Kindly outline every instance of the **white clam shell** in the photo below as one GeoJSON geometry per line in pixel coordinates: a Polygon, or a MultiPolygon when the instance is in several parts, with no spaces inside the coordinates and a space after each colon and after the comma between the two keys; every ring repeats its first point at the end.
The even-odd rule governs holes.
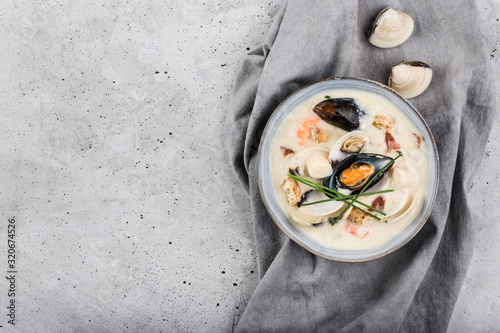
{"type": "MultiPolygon", "coordinates": [[[[319,156],[321,161],[322,158],[327,159],[329,153],[327,149],[319,147],[312,147],[303,150],[295,155],[290,161],[287,168],[295,171],[298,170],[298,176],[302,177],[307,176],[311,176],[313,178],[323,178],[314,176],[318,176],[317,172],[312,175],[309,175],[308,168],[308,161],[312,158],[319,156]]],[[[322,177],[328,176],[331,172],[331,167],[329,172],[322,177]]],[[[323,173],[327,173],[324,170],[323,173]]]]}
{"type": "MultiPolygon", "coordinates": [[[[387,219],[399,213],[404,207],[407,201],[408,197],[408,191],[404,190],[396,192],[389,193],[391,194],[386,194],[386,206],[388,206],[384,209],[388,210],[388,211],[384,213],[387,214],[382,218],[387,219]]],[[[389,222],[393,222],[392,219],[391,221],[387,221],[389,222]]]]}
{"type": "Polygon", "coordinates": [[[306,214],[314,216],[324,216],[329,215],[337,211],[345,204],[341,201],[330,201],[316,204],[308,206],[304,206],[304,204],[324,200],[331,199],[321,191],[313,190],[306,195],[305,200],[303,200],[302,204],[299,208],[300,211],[306,214]]]}
{"type": "Polygon", "coordinates": [[[328,176],[332,173],[332,166],[330,162],[326,153],[322,153],[318,154],[313,154],[306,162],[306,169],[309,175],[313,178],[320,179],[324,178],[328,176]]]}
{"type": "Polygon", "coordinates": [[[410,188],[418,182],[418,173],[415,166],[418,165],[418,161],[416,161],[404,150],[402,157],[396,161],[395,165],[389,172],[391,180],[392,185],[398,188],[410,188]]]}
{"type": "Polygon", "coordinates": [[[341,161],[354,153],[342,152],[341,149],[344,142],[348,139],[355,136],[361,137],[365,140],[365,145],[360,152],[364,152],[365,148],[369,141],[368,137],[365,132],[357,130],[349,132],[341,137],[337,141],[332,147],[329,153],[329,160],[333,162],[333,163],[337,163],[341,161]]]}
{"type": "Polygon", "coordinates": [[[427,89],[432,79],[432,68],[428,65],[419,61],[403,61],[392,66],[391,75],[390,74],[388,85],[395,90],[405,98],[412,98],[418,96],[427,89]]]}
{"type": "Polygon", "coordinates": [[[395,47],[405,42],[409,38],[413,31],[414,27],[414,20],[407,14],[389,7],[382,10],[371,25],[369,35],[369,42],[375,46],[382,48],[388,48],[395,47]]]}
{"type": "Polygon", "coordinates": [[[326,216],[321,216],[321,217],[304,214],[299,211],[295,211],[291,216],[292,220],[298,224],[301,225],[311,227],[316,227],[316,228],[324,226],[329,220],[332,217],[326,216]]]}
{"type": "Polygon", "coordinates": [[[399,200],[396,205],[394,205],[390,212],[386,213],[384,217],[387,223],[393,223],[398,221],[405,216],[411,211],[414,206],[416,201],[415,198],[418,197],[419,190],[413,191],[408,190],[410,189],[405,189],[399,195],[399,200]]]}
{"type": "Polygon", "coordinates": [[[297,214],[292,214],[292,220],[297,223],[304,226],[313,226],[314,224],[318,224],[324,221],[322,217],[312,216],[305,216],[297,214]]]}
{"type": "Polygon", "coordinates": [[[389,179],[389,177],[385,176],[378,182],[376,184],[366,191],[368,193],[373,192],[377,192],[389,189],[391,184],[391,182],[389,179]]]}
{"type": "MultiPolygon", "coordinates": [[[[312,147],[304,150],[296,154],[292,160],[291,159],[287,167],[292,170],[298,170],[298,176],[314,181],[325,177],[331,174],[332,168],[328,158],[329,152],[327,149],[319,147],[312,147]]],[[[330,202],[321,203],[308,206],[301,205],[298,209],[302,213],[302,216],[295,216],[294,221],[302,225],[315,224],[320,223],[321,219],[311,217],[323,217],[331,214],[340,209],[343,205],[343,201],[328,201],[330,202]]],[[[331,199],[322,192],[315,190],[309,191],[312,189],[305,184],[300,184],[302,193],[308,193],[302,203],[303,204],[317,201],[331,199]]]]}

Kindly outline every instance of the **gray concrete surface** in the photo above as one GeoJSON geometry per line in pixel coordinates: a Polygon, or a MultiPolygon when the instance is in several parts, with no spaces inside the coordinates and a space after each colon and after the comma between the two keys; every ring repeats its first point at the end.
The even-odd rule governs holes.
{"type": "MultiPolygon", "coordinates": [[[[225,160],[222,144],[222,126],[235,77],[245,53],[263,40],[280,1],[247,0],[233,1],[168,0],[120,1],[27,1],[5,0],[0,15],[0,105],[2,128],[0,136],[0,273],[8,274],[8,223],[15,216],[16,326],[8,325],[9,282],[0,278],[0,331],[39,332],[227,332],[232,330],[257,283],[248,200],[225,160]]],[[[500,132],[500,123],[497,119],[477,178],[470,192],[481,226],[472,264],[451,322],[450,332],[500,330],[499,241],[500,197],[499,184],[500,145],[496,139],[500,132]]],[[[491,4],[483,0],[477,3],[487,34],[489,59],[495,67],[496,77],[500,77],[498,62],[500,41],[499,0],[491,4]]]]}
{"type": "MultiPolygon", "coordinates": [[[[500,120],[497,114],[481,165],[473,185],[469,192],[471,203],[479,222],[479,228],[473,258],[463,287],[450,322],[449,332],[500,332],[500,256],[498,256],[500,249],[500,167],[500,142],[497,138],[500,134],[500,120]]],[[[481,19],[486,42],[488,55],[496,81],[496,92],[497,108],[500,108],[500,21],[500,1],[478,0],[477,6],[481,19]]]]}

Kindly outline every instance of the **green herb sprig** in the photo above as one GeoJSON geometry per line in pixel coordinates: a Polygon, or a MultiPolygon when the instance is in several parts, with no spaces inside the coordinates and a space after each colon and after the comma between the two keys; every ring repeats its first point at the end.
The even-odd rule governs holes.
{"type": "MultiPolygon", "coordinates": [[[[350,195],[348,196],[343,197],[340,199],[335,197],[335,198],[328,199],[302,204],[302,206],[307,206],[325,202],[334,201],[338,201],[350,199],[354,198],[357,195],[350,195]]],[[[367,196],[371,195],[389,193],[395,191],[392,189],[387,189],[389,190],[385,190],[374,192],[370,192],[361,194],[360,196],[367,196]]],[[[365,204],[365,203],[357,201],[359,203],[365,205],[369,208],[373,210],[371,206],[365,204]]],[[[383,212],[381,214],[385,215],[383,212]]]]}
{"type": "MultiPolygon", "coordinates": [[[[342,201],[347,204],[351,203],[351,199],[358,197],[355,195],[346,195],[301,177],[288,173],[288,176],[295,180],[304,184],[314,189],[324,193],[324,194],[334,198],[303,204],[305,206],[331,201],[342,201]]],[[[364,206],[371,210],[379,213],[385,216],[386,214],[381,211],[376,209],[369,205],[354,199],[357,204],[364,206]]],[[[375,192],[365,193],[364,192],[363,196],[393,192],[392,188],[391,190],[387,190],[375,192]]],[[[379,220],[381,219],[376,216],[356,205],[354,205],[355,208],[379,220]]]]}

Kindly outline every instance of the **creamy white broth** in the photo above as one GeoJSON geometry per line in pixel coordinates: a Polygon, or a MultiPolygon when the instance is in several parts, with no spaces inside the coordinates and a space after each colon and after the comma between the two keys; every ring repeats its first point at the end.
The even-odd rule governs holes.
{"type": "MultiPolygon", "coordinates": [[[[341,89],[323,92],[312,97],[294,109],[281,123],[271,144],[271,172],[274,188],[280,205],[288,217],[302,232],[322,245],[331,248],[349,250],[360,250],[376,248],[390,241],[410,224],[418,214],[423,205],[428,175],[428,165],[426,144],[423,140],[422,136],[401,111],[386,98],[376,94],[362,91],[341,89]],[[386,222],[373,219],[368,226],[358,224],[347,219],[348,213],[332,227],[328,222],[321,227],[306,226],[293,221],[292,215],[302,218],[311,218],[303,213],[294,205],[290,205],[285,192],[282,187],[282,183],[287,177],[289,161],[299,152],[311,147],[322,147],[329,150],[346,131],[331,125],[322,120],[316,125],[328,133],[326,141],[318,143],[310,138],[305,145],[301,145],[297,137],[297,128],[305,117],[318,117],[312,110],[314,106],[325,99],[325,95],[335,98],[353,98],[355,102],[365,114],[360,118],[360,125],[358,129],[365,132],[369,138],[369,142],[365,149],[364,153],[375,153],[393,157],[399,154],[395,151],[386,154],[385,132],[372,125],[376,115],[384,116],[397,126],[390,132],[400,146],[403,156],[398,159],[390,172],[385,176],[386,188],[395,189],[393,193],[384,194],[386,202],[384,213],[388,214],[392,208],[396,208],[400,197],[405,194],[414,198],[411,210],[403,217],[393,223],[390,216],[386,222]],[[368,230],[368,234],[363,239],[346,231],[346,226],[356,228],[362,232],[368,230]],[[296,152],[284,157],[281,151],[282,146],[296,152]],[[414,133],[421,137],[422,141],[419,148],[414,133]]],[[[359,200],[370,205],[378,195],[359,197],[359,200]]],[[[328,217],[338,216],[343,209],[341,209],[328,217]]],[[[300,184],[303,193],[308,187],[300,184]]],[[[378,190],[377,185],[369,191],[378,190]]]]}

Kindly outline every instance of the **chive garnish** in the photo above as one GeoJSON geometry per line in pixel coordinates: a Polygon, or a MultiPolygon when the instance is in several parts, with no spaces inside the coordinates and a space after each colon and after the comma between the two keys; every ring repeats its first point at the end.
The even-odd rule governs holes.
{"type": "Polygon", "coordinates": [[[328,95],[326,95],[325,97],[326,99],[330,99],[332,98],[328,95]]]}
{"type": "MultiPolygon", "coordinates": [[[[332,201],[340,201],[341,199],[337,198],[333,198],[331,199],[327,199],[313,202],[304,204],[301,205],[303,206],[307,206],[320,203],[332,201]]],[[[394,192],[393,188],[388,190],[386,190],[374,192],[364,193],[359,196],[365,196],[379,194],[394,192]]],[[[344,197],[342,199],[351,199],[355,197],[355,195],[352,195],[344,197]]],[[[364,204],[365,203],[359,202],[360,204],[364,204]]]]}
{"type": "MultiPolygon", "coordinates": [[[[304,184],[329,196],[333,196],[332,199],[323,200],[305,204],[302,205],[306,206],[316,204],[329,201],[342,201],[347,204],[354,203],[348,200],[354,200],[358,204],[366,207],[376,212],[385,216],[386,214],[365,203],[356,200],[359,195],[346,195],[311,181],[295,175],[288,173],[288,176],[304,184]]],[[[361,194],[364,196],[385,193],[392,192],[395,190],[387,190],[361,194]]],[[[357,205],[352,205],[357,209],[379,220],[380,218],[364,210],[357,205]]]]}

